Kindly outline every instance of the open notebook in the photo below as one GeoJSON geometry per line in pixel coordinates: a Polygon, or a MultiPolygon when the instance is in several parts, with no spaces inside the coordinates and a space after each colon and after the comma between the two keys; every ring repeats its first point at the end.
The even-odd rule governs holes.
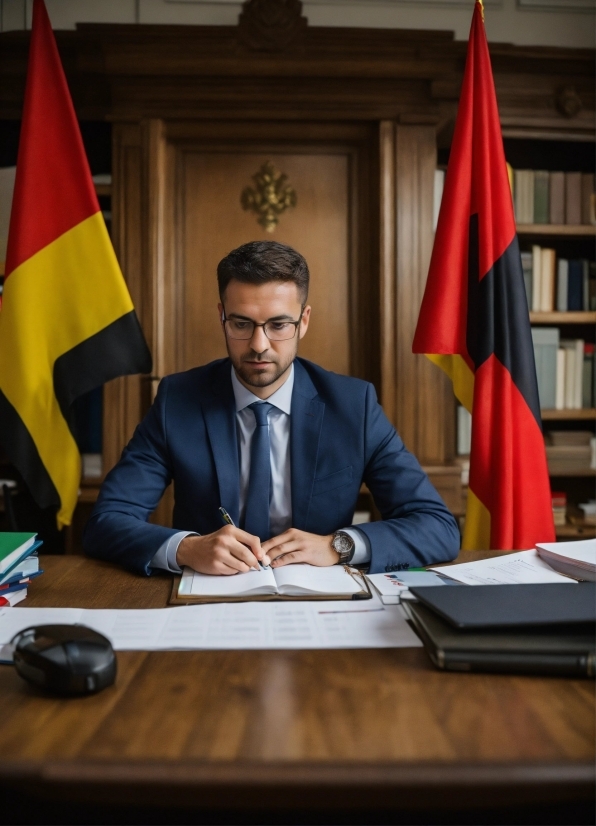
{"type": "Polygon", "coordinates": [[[185,604],[203,602],[226,602],[260,600],[332,600],[371,599],[371,593],[364,577],[355,569],[343,566],[317,567],[306,564],[294,564],[275,569],[270,568],[229,576],[204,575],[185,568],[181,577],[175,580],[170,603],[185,604]]]}

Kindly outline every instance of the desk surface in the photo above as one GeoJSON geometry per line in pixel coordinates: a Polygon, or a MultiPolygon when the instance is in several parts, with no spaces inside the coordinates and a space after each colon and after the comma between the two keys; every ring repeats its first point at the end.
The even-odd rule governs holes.
{"type": "MultiPolygon", "coordinates": [[[[590,681],[520,676],[445,673],[435,670],[422,649],[322,651],[118,652],[118,684],[93,697],[62,700],[37,694],[8,666],[0,666],[0,782],[22,783],[87,799],[101,798],[109,788],[110,800],[163,802],[165,795],[183,803],[221,807],[263,805],[263,794],[271,805],[372,805],[395,805],[397,793],[403,806],[502,804],[504,793],[511,802],[590,800],[594,786],[594,683],[590,681]]],[[[141,578],[99,562],[77,557],[44,557],[45,575],[32,583],[26,605],[102,608],[146,608],[166,606],[172,580],[166,577],[141,578]]]]}

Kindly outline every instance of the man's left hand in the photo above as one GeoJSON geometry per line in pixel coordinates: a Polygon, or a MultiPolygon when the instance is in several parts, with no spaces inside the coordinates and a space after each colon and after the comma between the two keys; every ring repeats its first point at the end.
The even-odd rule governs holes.
{"type": "Polygon", "coordinates": [[[335,565],[339,559],[339,555],[331,546],[333,535],[321,536],[291,528],[280,535],[272,538],[262,543],[262,548],[271,560],[272,567],[280,567],[284,565],[295,563],[305,563],[321,567],[335,565]]]}

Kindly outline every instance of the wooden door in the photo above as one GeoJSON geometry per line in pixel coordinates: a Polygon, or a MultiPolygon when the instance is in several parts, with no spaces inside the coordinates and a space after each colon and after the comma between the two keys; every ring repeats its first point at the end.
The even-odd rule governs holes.
{"type": "Polygon", "coordinates": [[[232,249],[252,240],[273,240],[292,246],[307,259],[311,275],[309,302],[313,307],[309,331],[300,345],[300,355],[336,372],[350,373],[349,298],[348,202],[349,160],[347,154],[307,154],[187,151],[181,154],[179,170],[180,179],[179,204],[182,223],[180,284],[182,311],[177,369],[187,369],[224,356],[226,352],[216,307],[218,300],[216,273],[217,263],[232,249]],[[296,193],[296,204],[281,214],[277,226],[270,232],[258,223],[258,215],[242,208],[241,194],[246,187],[258,188],[253,178],[268,161],[283,174],[296,193]]]}

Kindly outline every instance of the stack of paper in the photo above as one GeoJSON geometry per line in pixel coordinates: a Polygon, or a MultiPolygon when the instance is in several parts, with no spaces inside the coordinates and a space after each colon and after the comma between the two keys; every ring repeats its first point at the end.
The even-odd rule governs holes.
{"type": "Polygon", "coordinates": [[[39,568],[39,560],[37,554],[37,548],[43,543],[36,540],[37,533],[0,532],[0,607],[12,606],[25,599],[27,595],[27,587],[31,579],[43,573],[39,568]]]}
{"type": "Polygon", "coordinates": [[[596,581],[596,539],[589,540],[557,543],[538,543],[536,546],[539,556],[554,569],[570,577],[581,580],[596,581]]]}
{"type": "Polygon", "coordinates": [[[519,584],[563,583],[576,584],[573,580],[556,572],[545,562],[541,559],[536,550],[527,550],[467,563],[432,568],[433,570],[447,577],[468,585],[519,584]]]}

